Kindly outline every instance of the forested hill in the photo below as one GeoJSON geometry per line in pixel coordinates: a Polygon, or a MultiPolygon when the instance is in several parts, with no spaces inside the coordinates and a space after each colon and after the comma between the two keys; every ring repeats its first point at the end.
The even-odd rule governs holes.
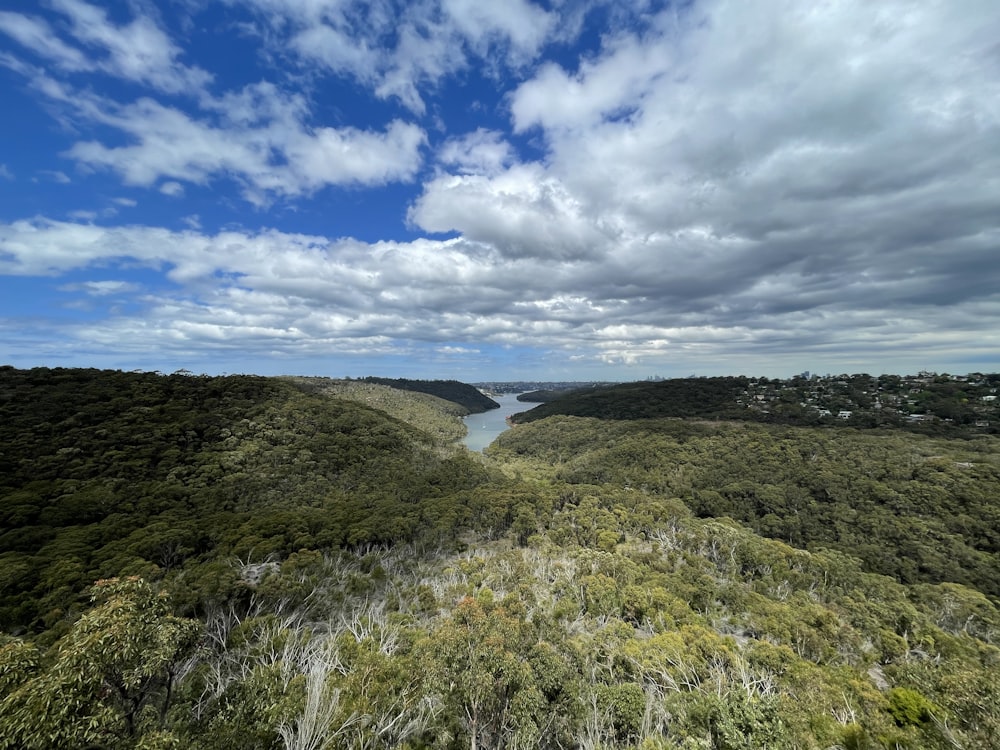
{"type": "Polygon", "coordinates": [[[634,419],[668,417],[744,418],[745,409],[737,405],[737,397],[747,386],[748,380],[744,378],[721,377],[675,379],[653,382],[637,382],[571,391],[564,394],[552,394],[552,398],[542,405],[512,416],[512,422],[525,423],[556,415],[568,415],[609,419],[634,419]]]}
{"type": "Polygon", "coordinates": [[[513,416],[515,423],[527,423],[558,414],[613,420],[653,419],[671,417],[743,421],[804,426],[848,426],[860,428],[899,428],[929,434],[970,436],[1000,433],[1000,374],[975,373],[963,376],[922,373],[915,376],[848,374],[777,379],[737,377],[697,377],[635,382],[543,395],[544,404],[513,416]]]}
{"type": "MultiPolygon", "coordinates": [[[[0,627],[43,629],[57,622],[79,603],[78,596],[95,580],[128,572],[157,576],[166,571],[190,568],[193,579],[201,578],[201,563],[229,555],[287,554],[303,547],[352,545],[453,537],[471,518],[449,506],[447,497],[485,482],[486,471],[453,445],[454,433],[442,439],[358,402],[305,391],[287,380],[249,376],[208,377],[75,369],[18,369],[0,367],[0,627]]],[[[437,420],[459,422],[457,416],[441,414],[437,420]]]]}
{"type": "Polygon", "coordinates": [[[473,386],[453,380],[424,380],[394,379],[375,377],[365,377],[364,382],[375,383],[399,389],[419,392],[429,394],[459,404],[468,410],[470,414],[479,413],[501,407],[498,403],[486,396],[473,386]]]}
{"type": "Polygon", "coordinates": [[[553,417],[506,431],[488,451],[509,466],[538,462],[572,485],[626,487],[631,491],[680,498],[697,516],[736,518],[760,533],[805,549],[834,548],[858,558],[867,569],[911,584],[951,582],[971,585],[1000,602],[1000,441],[991,436],[959,440],[889,431],[880,432],[843,427],[831,429],[670,419],[610,422],[593,418],[553,417]]]}
{"type": "Polygon", "coordinates": [[[289,377],[284,378],[307,391],[357,402],[384,412],[447,442],[462,440],[468,430],[459,419],[471,413],[466,407],[456,402],[414,390],[403,390],[390,386],[368,381],[349,379],[333,379],[321,377],[289,377]]]}

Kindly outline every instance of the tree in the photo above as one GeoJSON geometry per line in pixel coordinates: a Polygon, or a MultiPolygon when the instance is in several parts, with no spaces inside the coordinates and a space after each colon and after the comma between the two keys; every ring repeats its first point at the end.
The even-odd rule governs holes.
{"type": "MultiPolygon", "coordinates": [[[[83,616],[59,643],[54,662],[22,682],[0,702],[0,748],[32,748],[170,746],[167,717],[178,672],[186,658],[193,652],[201,632],[199,623],[170,615],[167,597],[156,593],[147,581],[137,578],[99,580],[92,591],[96,607],[83,616]]],[[[27,662],[20,648],[9,650],[22,663],[27,662]]]]}
{"type": "Polygon", "coordinates": [[[525,654],[533,643],[527,634],[528,622],[504,606],[468,597],[460,601],[451,617],[432,632],[424,647],[433,663],[429,680],[442,694],[443,701],[466,734],[469,750],[530,747],[538,734],[540,714],[546,700],[535,683],[535,677],[525,654]]]}

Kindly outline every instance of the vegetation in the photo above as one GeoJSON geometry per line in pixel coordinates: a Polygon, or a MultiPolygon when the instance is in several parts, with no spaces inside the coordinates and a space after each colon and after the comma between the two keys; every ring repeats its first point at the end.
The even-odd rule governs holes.
{"type": "Polygon", "coordinates": [[[453,442],[461,439],[466,433],[465,426],[455,417],[464,417],[473,412],[455,401],[414,390],[402,390],[386,385],[382,385],[366,380],[339,380],[316,377],[293,377],[286,378],[307,391],[358,402],[384,412],[445,442],[453,442]]]}
{"type": "Polygon", "coordinates": [[[990,748],[1000,734],[1000,613],[995,592],[997,448],[993,437],[957,441],[914,434],[694,421],[554,417],[515,427],[481,457],[461,449],[445,427],[455,408],[412,392],[327,381],[4,368],[0,373],[1,586],[4,635],[0,635],[0,748],[558,748],[647,750],[793,748],[990,748]]]}
{"type": "Polygon", "coordinates": [[[680,498],[690,510],[701,517],[730,517],[746,523],[757,532],[804,549],[834,548],[860,559],[867,570],[892,576],[905,583],[954,582],[972,586],[1000,600],[1000,445],[994,437],[955,441],[900,432],[879,432],[842,428],[838,430],[679,420],[608,421],[571,417],[555,417],[505,432],[490,450],[506,466],[528,464],[573,485],[625,488],[638,493],[680,498]]]}
{"type": "Polygon", "coordinates": [[[736,401],[749,382],[748,378],[691,378],[649,382],[636,382],[568,392],[563,394],[548,392],[545,396],[546,403],[514,416],[514,422],[524,423],[555,415],[569,415],[621,420],[664,417],[742,418],[745,411],[736,401]]]}
{"type": "Polygon", "coordinates": [[[565,392],[543,391],[522,400],[543,401],[543,405],[516,416],[515,421],[523,424],[559,414],[617,420],[675,417],[732,420],[803,426],[850,426],[860,428],[901,428],[918,433],[958,436],[1000,433],[999,375],[978,373],[967,376],[923,374],[916,376],[883,375],[876,378],[866,374],[800,377],[785,380],[739,377],[685,378],[628,383],[565,392]]]}
{"type": "Polygon", "coordinates": [[[429,394],[460,405],[466,408],[470,414],[484,412],[495,408],[499,408],[499,404],[486,396],[473,386],[452,380],[437,380],[431,381],[423,380],[393,379],[374,377],[366,377],[363,382],[385,385],[397,389],[429,394]]]}

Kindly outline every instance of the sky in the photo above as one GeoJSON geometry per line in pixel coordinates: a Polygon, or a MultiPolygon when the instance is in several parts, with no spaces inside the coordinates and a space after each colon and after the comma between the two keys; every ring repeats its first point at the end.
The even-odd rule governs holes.
{"type": "Polygon", "coordinates": [[[2,0],[0,21],[0,364],[174,371],[496,380],[621,380],[694,375],[788,376],[806,370],[823,373],[997,372],[1000,368],[1000,4],[993,0],[695,0],[684,2],[577,0],[2,0]]]}

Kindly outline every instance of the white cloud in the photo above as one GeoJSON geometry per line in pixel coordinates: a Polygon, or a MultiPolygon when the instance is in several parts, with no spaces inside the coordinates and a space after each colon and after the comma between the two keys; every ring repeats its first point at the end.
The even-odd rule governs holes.
{"type": "Polygon", "coordinates": [[[52,0],[53,6],[67,17],[70,24],[69,31],[80,43],[91,49],[99,50],[104,55],[95,62],[104,71],[125,79],[144,83],[166,92],[179,93],[200,89],[210,82],[211,76],[201,69],[186,66],[177,61],[182,51],[149,16],[139,15],[126,25],[118,26],[112,23],[103,9],[78,0],[52,0]]]}
{"type": "Polygon", "coordinates": [[[474,60],[493,68],[519,68],[536,58],[557,25],[557,15],[525,0],[514,0],[500,4],[483,3],[466,0],[424,0],[420,2],[385,1],[380,2],[309,0],[251,0],[263,19],[262,35],[279,54],[294,53],[306,66],[320,65],[331,72],[353,78],[382,98],[394,98],[414,112],[423,114],[426,108],[421,89],[437,86],[444,78],[467,69],[474,60]]]}
{"type": "Polygon", "coordinates": [[[741,369],[732,362],[816,362],[844,349],[872,363],[883,356],[903,357],[918,341],[926,359],[956,351],[956,331],[961,329],[964,350],[988,358],[1000,343],[995,321],[1000,313],[996,271],[983,254],[997,238],[985,238],[934,263],[931,257],[913,267],[920,284],[948,287],[966,277],[968,264],[982,256],[985,269],[978,283],[991,290],[978,299],[940,304],[915,288],[911,299],[885,298],[896,260],[874,256],[862,268],[844,269],[830,289],[799,290],[809,277],[793,269],[777,274],[756,270],[742,258],[754,256],[754,246],[736,247],[730,275],[750,274],[750,278],[725,279],[725,261],[700,253],[713,242],[709,235],[672,238],[687,250],[659,268],[654,260],[664,248],[632,248],[637,269],[610,253],[572,261],[490,254],[468,240],[365,243],[272,231],[174,232],[148,227],[105,228],[89,224],[39,220],[0,225],[0,274],[60,275],[79,268],[145,267],[165,273],[175,291],[151,291],[110,283],[66,288],[92,297],[104,293],[130,299],[136,313],[89,322],[75,332],[87,345],[127,352],[243,352],[245,356],[317,356],[324,352],[403,352],[422,341],[451,356],[492,345],[549,349],[560,359],[581,356],[631,366],[666,362],[730,372],[741,369]]]}
{"type": "Polygon", "coordinates": [[[8,168],[6,164],[0,163],[0,179],[13,180],[15,179],[13,172],[8,168]]]}
{"type": "Polygon", "coordinates": [[[168,93],[190,93],[201,89],[211,81],[211,76],[200,68],[186,66],[178,61],[182,51],[150,16],[138,14],[130,23],[119,26],[114,24],[103,9],[78,0],[52,0],[51,6],[66,18],[68,34],[78,46],[73,46],[61,38],[43,18],[10,12],[0,12],[0,30],[33,52],[69,72],[100,71],[120,78],[145,84],[168,93]]]}
{"type": "Polygon", "coordinates": [[[128,293],[133,293],[140,290],[140,286],[134,283],[121,280],[96,280],[64,285],[60,287],[60,290],[68,292],[83,291],[88,295],[94,297],[104,297],[128,293]]]}
{"type": "Polygon", "coordinates": [[[96,67],[80,50],[65,43],[56,35],[48,23],[40,18],[7,11],[0,11],[0,30],[19,43],[62,68],[71,71],[91,70],[96,67]]]}
{"type": "Polygon", "coordinates": [[[547,175],[538,164],[515,166],[492,177],[478,175],[442,176],[431,181],[409,213],[410,220],[428,232],[460,232],[469,240],[492,247],[509,257],[536,257],[569,260],[594,257],[608,250],[616,235],[613,227],[603,226],[585,213],[576,198],[555,178],[547,175]]]}
{"type": "Polygon", "coordinates": [[[184,195],[184,188],[181,183],[174,181],[167,181],[160,185],[159,191],[163,194],[172,197],[180,197],[184,195]]]}
{"type": "Polygon", "coordinates": [[[504,3],[484,3],[477,0],[443,0],[443,8],[458,30],[483,57],[487,56],[486,46],[497,41],[508,43],[512,49],[512,55],[515,62],[525,61],[535,57],[556,21],[556,15],[524,0],[510,0],[504,3]]]}
{"type": "MultiPolygon", "coordinates": [[[[544,348],[559,357],[628,364],[684,362],[684,370],[739,371],[754,362],[821,370],[825,361],[917,362],[918,367],[959,355],[995,362],[1000,343],[1000,216],[1000,59],[996,45],[1000,6],[985,1],[968,3],[838,0],[817,5],[781,0],[767,6],[709,0],[636,15],[603,36],[600,49],[571,60],[569,48],[558,47],[559,59],[531,67],[564,31],[551,15],[571,9],[512,3],[503,8],[463,2],[365,3],[340,0],[254,0],[267,53],[300,57],[313,75],[342,75],[419,113],[428,91],[474,64],[499,87],[510,85],[510,132],[477,126],[472,114],[455,133],[442,110],[442,140],[401,119],[362,129],[317,121],[317,103],[303,90],[263,82],[224,93],[194,92],[195,110],[148,99],[121,104],[57,78],[75,59],[69,49],[103,50],[104,65],[118,60],[101,35],[0,16],[4,31],[51,63],[44,71],[10,58],[0,58],[81,124],[114,130],[117,138],[88,136],[69,152],[82,166],[111,170],[126,182],[180,194],[187,186],[231,178],[256,205],[314,194],[326,185],[378,185],[421,178],[422,151],[433,146],[436,161],[406,214],[412,229],[456,238],[371,243],[269,230],[205,233],[198,217],[188,217],[186,233],[139,226],[114,228],[43,220],[0,225],[0,272],[61,275],[72,269],[142,264],[167,276],[169,291],[125,290],[142,313],[89,323],[79,334],[101,344],[188,351],[223,349],[269,352],[403,352],[418,344],[445,356],[497,346],[544,348]]],[[[180,52],[150,43],[152,64],[113,62],[155,88],[153,69],[182,71],[180,52]]],[[[99,14],[97,29],[125,31],[99,14]]],[[[607,7],[613,17],[634,8],[607,7]]]]}
{"type": "Polygon", "coordinates": [[[513,149],[500,132],[481,128],[463,136],[450,138],[439,148],[437,156],[440,163],[447,167],[451,167],[464,174],[480,174],[491,175],[496,174],[517,160],[513,149]]]}
{"type": "Polygon", "coordinates": [[[413,178],[423,159],[420,152],[426,136],[418,126],[395,119],[383,131],[308,126],[302,121],[304,105],[299,98],[286,96],[271,84],[261,84],[217,101],[204,97],[205,107],[226,112],[226,122],[218,125],[147,98],[122,107],[94,97],[80,96],[73,101],[81,115],[117,129],[129,137],[131,144],[110,147],[96,141],[79,141],[66,154],[89,167],[116,170],[129,185],[149,186],[168,177],[171,191],[181,182],[200,184],[225,176],[235,176],[242,184],[245,198],[261,205],[276,197],[309,194],[328,185],[379,185],[413,178]]]}
{"type": "Polygon", "coordinates": [[[39,170],[38,174],[42,175],[54,182],[58,184],[71,184],[71,179],[64,172],[56,170],[39,170]]]}

